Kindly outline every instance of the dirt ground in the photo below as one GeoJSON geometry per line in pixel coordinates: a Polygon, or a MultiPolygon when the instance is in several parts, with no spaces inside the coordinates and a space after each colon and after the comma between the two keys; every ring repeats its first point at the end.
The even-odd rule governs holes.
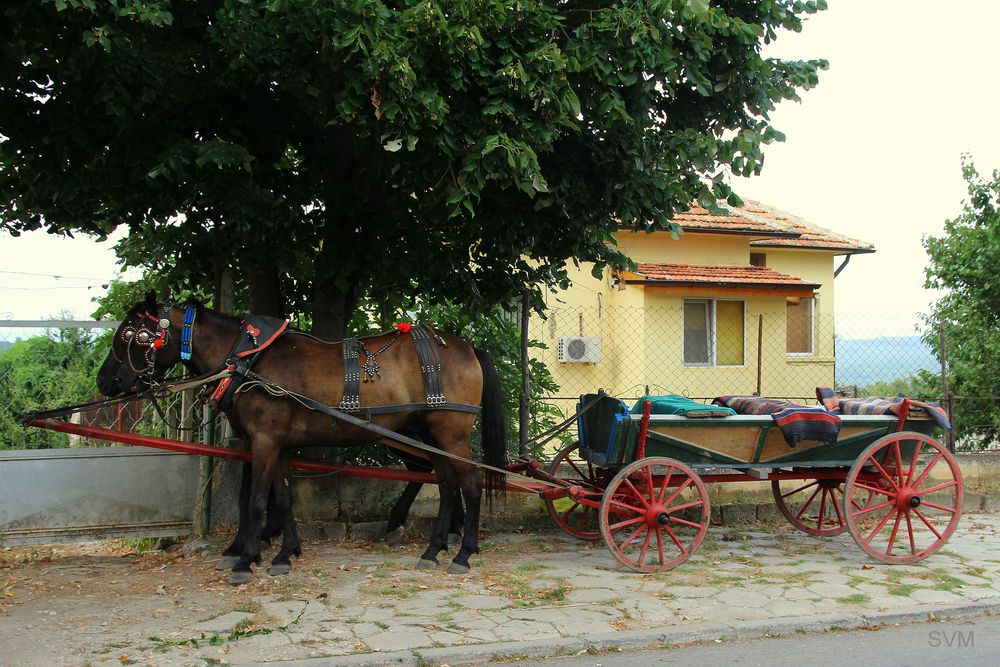
{"type": "MultiPolygon", "coordinates": [[[[296,562],[292,576],[268,577],[259,567],[251,584],[235,588],[226,583],[230,572],[218,572],[213,567],[226,543],[225,536],[215,535],[194,555],[181,550],[153,551],[134,541],[108,541],[36,547],[11,547],[0,549],[0,639],[0,665],[163,664],[168,661],[165,649],[194,650],[217,634],[212,631],[197,631],[198,626],[233,611],[260,609],[254,598],[265,596],[281,599],[324,596],[341,572],[336,565],[316,555],[332,548],[333,541],[311,541],[306,547],[310,556],[296,562]],[[135,647],[146,650],[161,646],[162,657],[142,655],[135,647]]],[[[375,553],[371,544],[339,542],[340,547],[375,553]]],[[[248,636],[265,625],[252,620],[239,629],[248,636]]],[[[419,554],[419,545],[398,548],[401,559],[411,550],[415,560],[419,554]]],[[[217,663],[226,664],[227,645],[221,643],[217,663]]],[[[189,664],[212,664],[202,658],[189,664]]]]}
{"type": "MultiPolygon", "coordinates": [[[[372,651],[346,628],[357,622],[343,602],[364,592],[396,601],[410,599],[414,591],[443,589],[455,583],[443,570],[426,575],[413,568],[426,545],[421,535],[411,535],[401,547],[347,540],[310,540],[304,544],[305,557],[294,562],[293,573],[279,577],[266,576],[266,565],[277,549],[264,552],[264,568],[258,567],[250,584],[234,588],[228,584],[229,571],[217,572],[214,566],[229,537],[228,533],[182,544],[165,551],[149,549],[151,542],[114,540],[73,544],[0,548],[0,667],[19,665],[106,665],[110,664],[199,665],[314,657],[343,654],[372,651]],[[269,651],[271,633],[291,636],[297,648],[269,651]],[[395,575],[422,577],[422,581],[387,582],[388,591],[377,587],[391,569],[395,575]],[[309,613],[312,637],[294,637],[304,611],[309,613]]],[[[484,558],[503,569],[505,551],[484,536],[483,555],[473,558],[477,582],[492,583],[484,558]]],[[[525,536],[517,551],[519,556],[551,550],[543,543],[554,540],[563,549],[568,545],[562,537],[525,536]]],[[[443,553],[439,559],[445,567],[450,556],[443,553]]]]}
{"type": "Polygon", "coordinates": [[[713,526],[698,552],[673,571],[645,575],[626,570],[615,562],[602,542],[581,542],[553,530],[483,531],[482,553],[471,560],[472,573],[457,577],[446,574],[448,558],[442,554],[440,567],[424,570],[414,568],[426,543],[418,533],[400,547],[346,540],[306,540],[303,557],[288,576],[270,577],[259,567],[251,583],[234,589],[228,583],[229,573],[213,569],[229,533],[188,541],[168,551],[150,550],[151,542],[110,541],[43,547],[0,547],[0,665],[197,665],[241,664],[405,650],[415,657],[428,648],[495,646],[644,631],[809,618],[824,614],[857,618],[905,612],[925,618],[943,605],[1000,604],[1000,514],[966,516],[946,547],[920,563],[890,567],[868,558],[846,534],[831,538],[812,538],[779,521],[713,526]]]}

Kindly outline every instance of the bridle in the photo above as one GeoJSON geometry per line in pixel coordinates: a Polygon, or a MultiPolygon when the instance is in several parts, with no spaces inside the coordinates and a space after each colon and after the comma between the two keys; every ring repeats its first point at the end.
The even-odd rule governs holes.
{"type": "MultiPolygon", "coordinates": [[[[117,335],[126,345],[124,355],[130,368],[149,385],[153,384],[157,352],[170,341],[170,322],[168,315],[171,305],[166,303],[161,306],[162,310],[159,317],[148,311],[136,312],[135,321],[126,321],[117,335]],[[144,367],[138,369],[133,361],[132,350],[133,345],[140,349],[145,363],[144,367]]],[[[181,334],[181,359],[185,361],[191,359],[191,335],[196,309],[192,306],[184,306],[184,321],[181,334]]],[[[124,363],[115,350],[115,344],[111,344],[111,355],[120,364],[124,363]]]]}

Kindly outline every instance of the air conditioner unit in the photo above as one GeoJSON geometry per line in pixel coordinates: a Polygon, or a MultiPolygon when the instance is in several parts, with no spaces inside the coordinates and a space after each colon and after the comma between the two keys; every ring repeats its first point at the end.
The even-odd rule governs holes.
{"type": "Polygon", "coordinates": [[[595,363],[601,361],[602,345],[602,338],[595,337],[567,336],[559,338],[558,347],[558,361],[565,363],[595,363]]]}

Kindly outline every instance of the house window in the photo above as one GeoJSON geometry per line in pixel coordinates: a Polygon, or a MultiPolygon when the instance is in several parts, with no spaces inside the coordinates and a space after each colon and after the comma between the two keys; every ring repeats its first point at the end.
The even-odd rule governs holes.
{"type": "Polygon", "coordinates": [[[789,298],[786,302],[786,351],[790,354],[813,354],[813,324],[814,298],[789,298]]]}
{"type": "Polygon", "coordinates": [[[745,303],[741,300],[685,299],[683,303],[683,363],[687,366],[740,366],[744,364],[745,348],[745,303]]]}
{"type": "Polygon", "coordinates": [[[757,267],[766,267],[766,253],[758,253],[750,252],[750,265],[757,267]]]}

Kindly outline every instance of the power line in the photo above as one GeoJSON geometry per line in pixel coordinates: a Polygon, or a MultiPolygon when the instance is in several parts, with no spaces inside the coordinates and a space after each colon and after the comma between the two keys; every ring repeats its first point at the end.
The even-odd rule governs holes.
{"type": "Polygon", "coordinates": [[[96,285],[57,286],[51,287],[22,287],[0,286],[0,290],[33,291],[66,290],[90,290],[96,288],[105,288],[107,285],[94,284],[96,285]]]}
{"type": "Polygon", "coordinates": [[[42,277],[49,277],[59,279],[72,279],[95,280],[101,280],[101,277],[87,276],[78,276],[30,272],[3,270],[0,270],[0,274],[22,275],[42,277]]]}

